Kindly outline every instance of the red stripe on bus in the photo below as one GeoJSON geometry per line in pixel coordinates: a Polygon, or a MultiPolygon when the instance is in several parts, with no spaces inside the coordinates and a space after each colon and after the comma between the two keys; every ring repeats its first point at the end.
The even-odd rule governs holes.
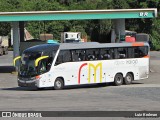
{"type": "Polygon", "coordinates": [[[87,63],[85,63],[81,65],[79,69],[78,76],[78,84],[80,84],[80,80],[81,70],[83,67],[87,65],[87,63]]]}

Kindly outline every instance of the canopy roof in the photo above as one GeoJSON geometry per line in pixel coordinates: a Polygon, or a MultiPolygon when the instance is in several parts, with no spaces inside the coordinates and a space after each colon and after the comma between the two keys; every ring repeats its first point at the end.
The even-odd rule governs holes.
{"type": "Polygon", "coordinates": [[[0,22],[13,21],[33,21],[50,20],[77,20],[94,19],[115,19],[132,18],[152,18],[157,17],[157,8],[149,8],[147,9],[118,9],[96,10],[76,10],[58,11],[37,11],[19,12],[0,12],[0,22]]]}

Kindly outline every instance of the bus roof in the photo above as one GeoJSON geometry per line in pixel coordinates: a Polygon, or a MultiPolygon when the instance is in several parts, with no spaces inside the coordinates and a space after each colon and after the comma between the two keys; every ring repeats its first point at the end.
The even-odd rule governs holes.
{"type": "Polygon", "coordinates": [[[85,42],[83,43],[67,43],[53,44],[55,43],[51,44],[44,44],[38,45],[28,48],[25,50],[24,49],[24,53],[31,52],[40,52],[40,51],[45,53],[50,51],[57,50],[58,50],[58,48],[61,50],[77,49],[81,49],[94,48],[99,48],[120,47],[135,46],[149,46],[149,45],[146,41],[145,43],[143,42],[124,43],[106,43],[90,42],[85,42]]]}
{"type": "Polygon", "coordinates": [[[82,43],[61,43],[59,48],[60,50],[75,49],[79,49],[94,48],[99,48],[114,47],[120,47],[135,46],[148,46],[150,45],[146,42],[141,42],[127,43],[105,43],[91,42],[86,42],[82,43]]]}
{"type": "Polygon", "coordinates": [[[44,52],[56,50],[59,48],[59,44],[42,44],[34,46],[33,46],[29,48],[28,47],[25,51],[24,49],[24,53],[29,52],[40,52],[40,51],[44,52]]]}

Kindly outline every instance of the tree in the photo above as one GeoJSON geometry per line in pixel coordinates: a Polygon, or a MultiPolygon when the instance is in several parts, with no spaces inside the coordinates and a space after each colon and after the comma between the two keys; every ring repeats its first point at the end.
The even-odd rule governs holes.
{"type": "MultiPolygon", "coordinates": [[[[159,12],[160,10],[160,4],[159,0],[106,0],[0,0],[0,11],[2,12],[23,11],[46,11],[67,10],[88,10],[105,9],[123,9],[144,8],[157,8],[159,12]]],[[[112,26],[111,20],[66,20],[64,21],[45,21],[26,22],[25,26],[30,33],[36,38],[39,38],[39,34],[42,33],[49,33],[53,34],[55,40],[56,39],[60,39],[60,36],[61,32],[74,31],[78,32],[82,32],[82,34],[89,36],[88,38],[94,41],[101,42],[109,42],[110,38],[110,33],[112,26]]],[[[157,18],[151,19],[126,19],[126,29],[131,30],[138,32],[144,32],[150,34],[152,37],[153,44],[155,49],[160,49],[160,21],[158,16],[157,18]]],[[[10,28],[11,28],[9,23],[5,22],[6,23],[0,23],[0,35],[6,35],[10,34],[10,28]]]]}
{"type": "Polygon", "coordinates": [[[128,2],[127,4],[127,0],[113,0],[112,5],[114,9],[128,9],[129,7],[128,2]]]}

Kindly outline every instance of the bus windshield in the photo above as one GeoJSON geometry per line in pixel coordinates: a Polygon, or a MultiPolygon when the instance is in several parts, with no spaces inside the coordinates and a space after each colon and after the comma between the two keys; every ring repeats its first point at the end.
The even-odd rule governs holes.
{"type": "Polygon", "coordinates": [[[42,56],[42,52],[27,52],[22,54],[20,66],[19,76],[22,77],[34,77],[38,75],[42,74],[50,70],[52,63],[53,60],[55,56],[56,52],[57,51],[52,51],[52,56],[47,56],[45,59],[39,60],[38,64],[36,67],[35,61],[42,56]]]}
{"type": "Polygon", "coordinates": [[[36,76],[38,73],[37,69],[35,65],[35,60],[41,56],[41,52],[32,52],[30,53],[23,53],[22,55],[20,69],[20,76],[26,77],[30,76],[31,77],[36,76]]]}

